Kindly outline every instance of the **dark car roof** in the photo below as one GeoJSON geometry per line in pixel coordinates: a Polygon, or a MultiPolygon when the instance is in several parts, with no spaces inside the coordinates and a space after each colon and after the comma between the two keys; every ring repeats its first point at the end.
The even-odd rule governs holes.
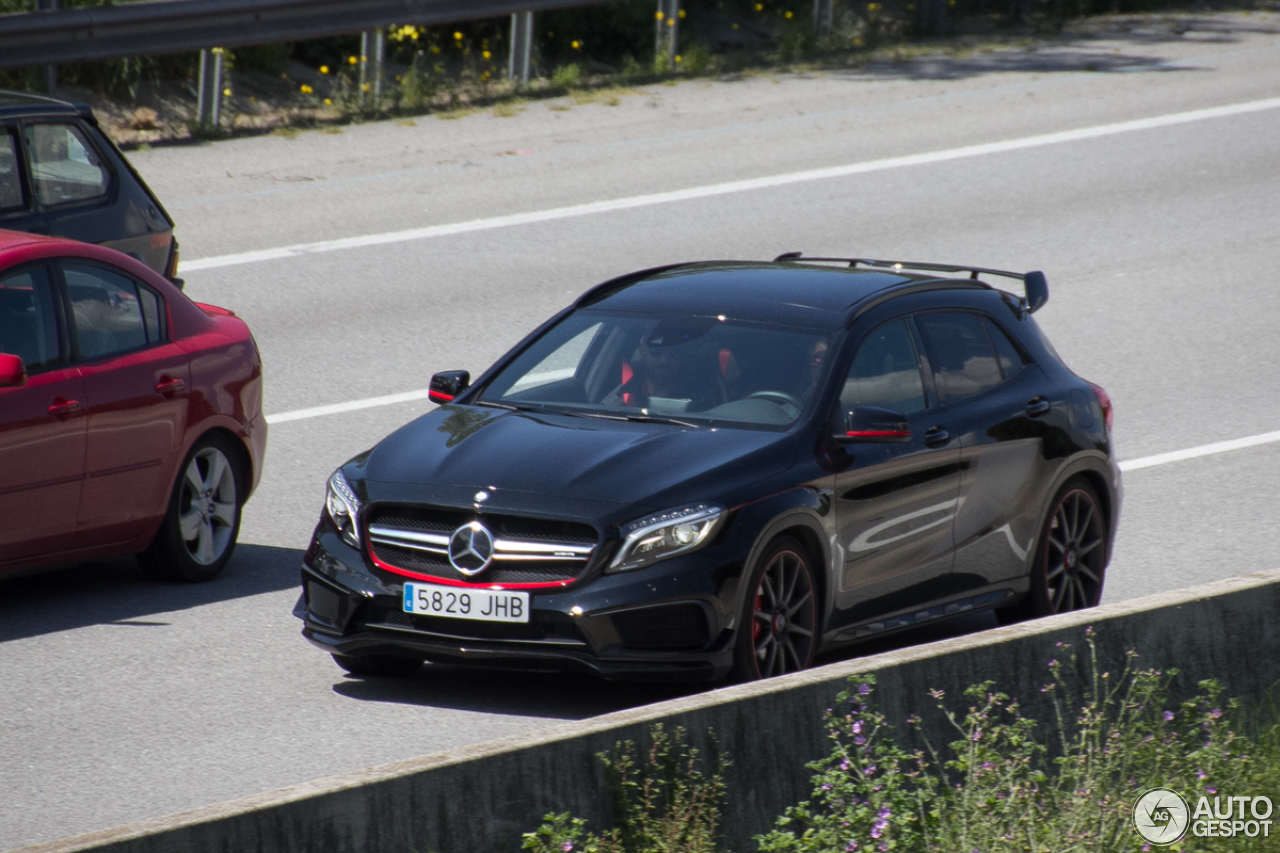
{"type": "MultiPolygon", "coordinates": [[[[938,277],[840,267],[785,263],[717,261],[681,265],[653,271],[628,280],[616,280],[586,295],[579,305],[618,311],[681,313],[705,316],[723,315],[735,319],[776,322],[833,328],[843,325],[855,305],[887,289],[915,281],[933,281],[938,277]]],[[[957,286],[963,287],[971,283],[956,281],[957,286]]]]}
{"type": "Polygon", "coordinates": [[[34,94],[0,90],[0,118],[16,116],[59,115],[75,115],[84,114],[88,108],[65,101],[34,94]]]}

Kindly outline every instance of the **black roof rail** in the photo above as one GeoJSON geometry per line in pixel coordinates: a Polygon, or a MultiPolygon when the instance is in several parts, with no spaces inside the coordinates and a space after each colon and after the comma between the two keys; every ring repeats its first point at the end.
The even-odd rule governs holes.
{"type": "Polygon", "coordinates": [[[981,274],[1015,279],[1024,283],[1026,295],[1021,302],[1022,309],[1028,313],[1032,313],[1044,305],[1048,299],[1047,281],[1042,271],[1034,271],[1023,273],[964,265],[942,264],[863,258],[803,257],[802,252],[787,252],[776,257],[773,262],[812,262],[847,263],[851,269],[862,266],[898,271],[905,270],[952,273],[969,273],[969,279],[977,281],[981,274]]]}

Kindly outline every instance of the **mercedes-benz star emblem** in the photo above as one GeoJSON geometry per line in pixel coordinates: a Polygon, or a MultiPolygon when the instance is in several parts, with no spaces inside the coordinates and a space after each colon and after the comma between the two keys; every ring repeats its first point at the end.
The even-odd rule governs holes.
{"type": "Polygon", "coordinates": [[[476,575],[483,571],[491,564],[494,554],[494,544],[492,535],[480,522],[472,522],[456,529],[449,540],[449,559],[454,568],[468,577],[476,575]]]}

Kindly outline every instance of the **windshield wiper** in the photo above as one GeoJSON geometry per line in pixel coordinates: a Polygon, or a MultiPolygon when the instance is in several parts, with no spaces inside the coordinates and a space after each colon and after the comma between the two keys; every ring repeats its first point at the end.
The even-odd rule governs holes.
{"type": "Polygon", "coordinates": [[[474,404],[480,406],[491,407],[509,411],[528,412],[545,412],[546,410],[541,407],[496,402],[488,400],[479,400],[474,404]]]}
{"type": "Polygon", "coordinates": [[[596,412],[574,412],[575,415],[621,421],[662,423],[698,429],[699,425],[689,422],[665,416],[646,414],[611,414],[596,412]]]}
{"type": "Polygon", "coordinates": [[[618,414],[570,409],[557,409],[528,405],[518,405],[485,400],[479,400],[475,405],[497,408],[511,411],[561,415],[573,417],[594,418],[620,421],[662,423],[697,429],[699,425],[694,423],[660,415],[644,414],[618,414]]]}

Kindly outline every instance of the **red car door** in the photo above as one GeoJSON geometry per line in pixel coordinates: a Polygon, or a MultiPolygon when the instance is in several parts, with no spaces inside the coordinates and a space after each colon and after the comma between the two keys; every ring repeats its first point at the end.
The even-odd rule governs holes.
{"type": "Polygon", "coordinates": [[[169,339],[164,301],[152,290],[121,271],[91,263],[65,261],[61,266],[72,317],[74,349],[84,381],[87,429],[85,457],[85,478],[79,501],[79,531],[87,545],[100,545],[132,539],[164,512],[176,476],[187,417],[190,377],[188,356],[169,339]]]}
{"type": "Polygon", "coordinates": [[[42,264],[0,274],[0,352],[21,356],[29,374],[24,385],[0,389],[0,567],[31,555],[69,551],[78,546],[77,510],[81,492],[86,440],[84,383],[77,368],[66,365],[54,307],[55,303],[46,267],[42,264]]]}

